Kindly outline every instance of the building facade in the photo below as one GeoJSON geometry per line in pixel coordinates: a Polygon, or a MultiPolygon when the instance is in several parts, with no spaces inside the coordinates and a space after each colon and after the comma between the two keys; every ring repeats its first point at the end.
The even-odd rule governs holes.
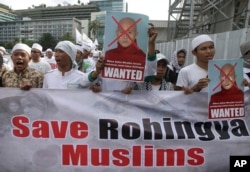
{"type": "Polygon", "coordinates": [[[69,4],[65,5],[60,5],[53,7],[48,7],[44,4],[43,4],[39,6],[34,6],[34,8],[25,9],[21,10],[15,10],[14,13],[19,16],[22,17],[28,17],[32,19],[42,19],[55,18],[53,19],[69,17],[72,18],[76,18],[82,20],[86,19],[90,20],[91,13],[94,12],[100,11],[96,4],[86,4],[88,5],[83,4],[73,5],[69,4]]]}
{"type": "Polygon", "coordinates": [[[17,15],[16,15],[11,12],[11,8],[10,10],[9,7],[3,4],[0,4],[0,22],[11,21],[13,21],[17,19],[17,15]]]}
{"type": "Polygon", "coordinates": [[[71,34],[74,39],[75,35],[75,28],[81,28],[81,21],[75,18],[59,18],[55,20],[53,19],[42,19],[32,20],[28,18],[25,18],[27,19],[7,22],[1,22],[0,25],[0,42],[8,42],[16,40],[20,40],[26,39],[24,40],[38,41],[44,33],[49,33],[57,40],[59,40],[63,35],[67,33],[71,34]]]}
{"type": "Polygon", "coordinates": [[[124,11],[125,7],[124,6],[124,0],[90,0],[89,3],[90,4],[94,4],[98,5],[98,6],[101,12],[102,11],[115,11],[120,12],[124,11]]]}

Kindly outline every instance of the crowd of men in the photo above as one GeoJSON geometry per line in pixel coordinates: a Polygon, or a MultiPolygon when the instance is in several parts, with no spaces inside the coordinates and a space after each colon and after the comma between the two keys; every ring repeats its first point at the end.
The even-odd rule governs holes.
{"type": "MultiPolygon", "coordinates": [[[[106,78],[101,78],[101,72],[105,64],[104,58],[105,54],[103,55],[89,44],[85,42],[75,44],[69,41],[59,41],[53,52],[50,48],[45,51],[46,55],[42,59],[43,48],[40,44],[34,43],[31,47],[22,43],[18,43],[12,48],[11,55],[12,66],[8,65],[8,59],[4,58],[6,51],[4,47],[0,47],[1,56],[0,65],[0,87],[7,87],[20,88],[24,90],[28,90],[32,88],[61,89],[78,88],[91,88],[93,92],[107,91],[114,90],[118,90],[126,94],[130,94],[134,90],[182,90],[186,93],[199,92],[206,92],[209,81],[208,74],[208,62],[214,58],[215,52],[215,47],[214,42],[209,35],[200,35],[194,38],[191,43],[192,53],[197,59],[193,64],[185,66],[187,50],[183,49],[175,51],[170,62],[164,55],[155,50],[155,42],[157,35],[156,29],[152,26],[148,31],[149,40],[148,45],[148,54],[147,54],[145,70],[147,70],[144,82],[140,83],[126,81],[112,80],[112,82],[105,82],[106,78]]],[[[249,87],[250,77],[249,79],[250,63],[250,41],[242,44],[240,47],[244,64],[244,86],[249,87]]]]}

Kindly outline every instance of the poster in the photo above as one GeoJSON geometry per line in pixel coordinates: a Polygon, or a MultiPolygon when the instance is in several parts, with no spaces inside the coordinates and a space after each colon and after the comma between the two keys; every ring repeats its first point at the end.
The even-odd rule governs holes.
{"type": "MultiPolygon", "coordinates": [[[[178,91],[165,91],[166,95],[159,91],[143,92],[139,91],[127,96],[118,92],[108,92],[97,94],[87,90],[55,90],[33,89],[29,91],[22,91],[18,89],[2,88],[0,94],[0,171],[5,172],[9,171],[14,172],[83,172],[87,171],[96,172],[173,172],[214,172],[223,171],[228,172],[231,164],[230,159],[235,156],[250,156],[250,113],[250,93],[245,91],[245,105],[246,117],[208,120],[207,109],[207,93],[199,93],[188,95],[178,91]]],[[[237,170],[241,171],[242,167],[237,170]]]]}
{"type": "Polygon", "coordinates": [[[210,81],[208,85],[209,109],[208,107],[209,115],[209,119],[226,118],[236,118],[245,116],[244,103],[244,97],[243,76],[243,64],[242,59],[234,59],[230,60],[210,60],[209,63],[208,77],[210,81]]]}
{"type": "Polygon", "coordinates": [[[148,41],[148,24],[149,20],[148,16],[141,14],[132,13],[116,12],[108,12],[105,19],[104,48],[105,64],[104,69],[102,72],[102,77],[107,78],[119,80],[125,80],[139,82],[144,80],[144,72],[146,61],[148,41]]]}

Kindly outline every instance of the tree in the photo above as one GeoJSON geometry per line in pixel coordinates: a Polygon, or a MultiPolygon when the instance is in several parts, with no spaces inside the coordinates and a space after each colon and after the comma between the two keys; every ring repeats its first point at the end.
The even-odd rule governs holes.
{"type": "Polygon", "coordinates": [[[96,20],[91,21],[89,25],[89,29],[91,33],[92,37],[93,35],[93,40],[95,40],[97,32],[100,26],[100,22],[99,21],[95,19],[96,20]]]}
{"type": "Polygon", "coordinates": [[[44,51],[45,50],[49,48],[53,48],[52,49],[56,46],[57,42],[53,36],[49,33],[42,33],[44,34],[40,37],[39,42],[43,47],[44,51]]]}
{"type": "Polygon", "coordinates": [[[69,40],[67,41],[75,42],[75,40],[69,32],[65,33],[60,39],[60,41],[69,40]]]}

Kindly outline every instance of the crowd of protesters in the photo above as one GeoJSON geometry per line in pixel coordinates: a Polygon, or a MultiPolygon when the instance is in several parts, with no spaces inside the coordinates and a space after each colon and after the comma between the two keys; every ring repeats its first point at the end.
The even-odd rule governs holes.
{"type": "MultiPolygon", "coordinates": [[[[112,84],[104,85],[101,76],[101,72],[105,64],[103,55],[95,47],[93,48],[89,43],[75,44],[69,41],[60,41],[56,46],[53,53],[52,49],[47,49],[45,57],[41,59],[43,48],[40,44],[34,43],[31,48],[27,45],[22,43],[18,43],[12,48],[11,55],[12,66],[7,65],[7,59],[4,58],[6,51],[4,47],[0,47],[0,87],[7,87],[20,88],[24,90],[28,90],[32,88],[58,89],[79,88],[91,88],[93,92],[98,92],[108,90],[112,90],[112,87],[119,87],[121,91],[126,94],[130,94],[134,90],[182,90],[186,93],[199,92],[206,92],[209,81],[208,74],[208,62],[214,58],[216,48],[212,39],[209,35],[200,35],[194,38],[191,43],[192,49],[192,54],[197,58],[193,64],[185,66],[187,52],[184,48],[175,51],[170,62],[164,55],[155,50],[155,41],[158,33],[154,27],[150,27],[148,31],[149,40],[148,47],[148,54],[146,62],[146,69],[151,71],[150,75],[145,76],[144,83],[140,83],[119,81],[112,81],[112,84]],[[92,54],[97,54],[98,57],[94,59],[92,54]]],[[[242,54],[242,58],[244,62],[244,86],[249,87],[250,77],[250,40],[239,46],[242,54]]]]}

